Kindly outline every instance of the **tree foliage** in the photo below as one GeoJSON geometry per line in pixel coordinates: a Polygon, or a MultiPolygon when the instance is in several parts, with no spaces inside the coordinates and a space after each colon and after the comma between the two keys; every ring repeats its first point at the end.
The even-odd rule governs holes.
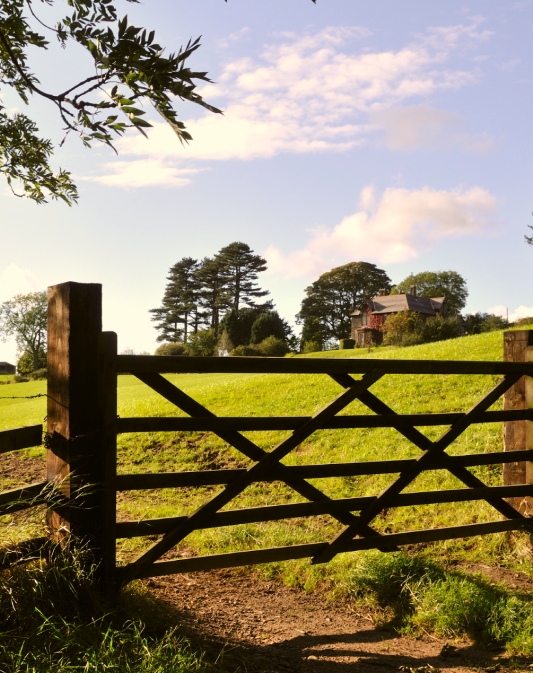
{"type": "Polygon", "coordinates": [[[455,317],[445,318],[439,315],[434,318],[423,319],[419,313],[406,310],[388,316],[383,326],[384,338],[384,343],[388,345],[407,346],[444,340],[459,337],[459,324],[455,317]]]}
{"type": "Polygon", "coordinates": [[[269,311],[259,315],[252,325],[250,343],[257,344],[261,342],[265,339],[271,336],[286,342],[292,333],[292,330],[286,321],[280,317],[277,311],[269,311]]]}
{"type": "Polygon", "coordinates": [[[33,359],[33,371],[40,369],[39,356],[40,351],[46,349],[47,329],[47,295],[45,291],[18,295],[0,305],[0,336],[4,342],[9,338],[14,336],[17,345],[20,352],[30,352],[33,359]]]}
{"type": "Polygon", "coordinates": [[[352,262],[323,274],[305,290],[306,296],[296,317],[299,324],[303,324],[302,335],[303,341],[314,341],[321,344],[328,339],[339,339],[349,337],[351,328],[350,315],[355,309],[362,309],[365,301],[378,294],[381,289],[389,290],[391,282],[385,271],[368,262],[352,262]]]}
{"type": "MultiPolygon", "coordinates": [[[[112,146],[113,139],[132,127],[143,134],[152,125],[142,117],[146,114],[141,105],[151,104],[168,123],[183,143],[192,138],[178,118],[174,105],[176,100],[189,101],[216,113],[221,111],[206,103],[196,90],[197,82],[210,82],[205,72],[193,71],[187,65],[187,60],[200,46],[199,37],[174,53],[168,52],[156,41],[154,32],[129,24],[127,15],[120,17],[112,0],[68,0],[69,14],[59,10],[54,28],[45,25],[36,14],[37,7],[29,0],[0,0],[0,86],[14,90],[27,107],[32,98],[42,97],[55,105],[62,127],[66,134],[75,133],[88,148],[94,140],[112,146]],[[78,74],[77,81],[65,83],[58,94],[43,89],[36,73],[29,66],[29,51],[49,49],[48,35],[62,47],[77,46],[90,55],[93,67],[87,72],[78,74]]],[[[54,172],[49,163],[53,150],[51,142],[40,137],[36,124],[26,115],[18,113],[10,115],[0,105],[0,170],[6,177],[10,186],[20,181],[23,192],[16,195],[29,197],[38,203],[45,202],[47,194],[71,204],[79,198],[69,171],[54,172]]],[[[45,0],[48,6],[55,6],[54,0],[45,0]]]]}
{"type": "MultiPolygon", "coordinates": [[[[533,236],[529,236],[525,235],[524,237],[527,244],[528,243],[529,245],[533,245],[533,236]]],[[[528,229],[529,228],[533,230],[533,226],[532,225],[528,225],[528,229]]]]}
{"type": "Polygon", "coordinates": [[[428,298],[445,296],[450,310],[458,313],[465,307],[468,294],[468,290],[466,281],[458,272],[452,271],[443,271],[433,272],[428,271],[415,274],[411,274],[395,287],[396,293],[408,293],[411,285],[416,285],[418,296],[428,298]]]}
{"type": "Polygon", "coordinates": [[[196,334],[201,326],[208,326],[217,338],[221,329],[227,329],[233,342],[237,345],[250,342],[252,324],[259,314],[272,308],[272,301],[256,304],[255,299],[266,296],[270,292],[259,289],[256,281],[259,273],[266,270],[266,262],[260,255],[255,255],[247,244],[236,242],[223,248],[212,258],[206,257],[201,263],[189,257],[183,258],[170,269],[161,307],[149,310],[160,334],[157,340],[168,342],[189,342],[189,333],[196,334]]]}
{"type": "Polygon", "coordinates": [[[187,344],[189,329],[191,325],[195,333],[198,329],[199,319],[197,299],[197,293],[198,285],[195,277],[195,273],[198,267],[198,261],[187,256],[171,267],[167,278],[169,282],[166,287],[161,307],[149,310],[153,315],[152,320],[157,322],[156,329],[160,331],[157,341],[168,341],[174,343],[181,341],[187,344]]]}
{"type": "Polygon", "coordinates": [[[468,314],[464,319],[464,328],[467,335],[477,334],[504,329],[511,325],[503,318],[497,315],[486,313],[478,312],[473,314],[468,314]]]}
{"type": "Polygon", "coordinates": [[[19,374],[27,375],[35,371],[42,370],[47,368],[47,354],[43,347],[38,352],[38,366],[36,370],[35,368],[34,355],[29,351],[25,351],[18,360],[17,365],[17,370],[19,374]]]}
{"type": "Polygon", "coordinates": [[[231,299],[231,307],[238,312],[242,303],[249,307],[257,306],[256,299],[267,296],[269,292],[258,287],[257,282],[258,274],[266,270],[266,260],[253,252],[247,244],[240,242],[234,242],[221,249],[217,255],[217,261],[225,269],[225,282],[227,293],[231,299]]]}

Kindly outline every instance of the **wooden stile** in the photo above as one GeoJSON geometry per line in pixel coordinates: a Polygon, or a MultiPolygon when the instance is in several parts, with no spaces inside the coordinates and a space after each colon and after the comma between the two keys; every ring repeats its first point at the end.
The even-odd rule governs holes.
{"type": "MultiPolygon", "coordinates": [[[[504,362],[512,362],[533,363],[533,330],[513,330],[504,333],[504,362]]],[[[533,449],[533,419],[514,422],[504,422],[504,452],[533,449]]],[[[521,378],[504,396],[504,411],[533,410],[533,374],[521,378]]],[[[533,461],[519,461],[504,464],[503,481],[504,485],[533,484],[533,461]]],[[[522,512],[529,513],[533,512],[533,497],[515,498],[508,500],[511,504],[522,512]]]]}

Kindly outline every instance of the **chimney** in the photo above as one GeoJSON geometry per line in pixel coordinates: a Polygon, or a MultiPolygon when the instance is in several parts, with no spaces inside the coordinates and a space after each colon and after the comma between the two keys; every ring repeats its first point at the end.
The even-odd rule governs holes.
{"type": "Polygon", "coordinates": [[[380,289],[379,292],[379,296],[386,296],[386,289],[380,289]]]}
{"type": "Polygon", "coordinates": [[[416,285],[410,285],[408,294],[409,294],[416,297],[416,293],[417,287],[416,285]]]}

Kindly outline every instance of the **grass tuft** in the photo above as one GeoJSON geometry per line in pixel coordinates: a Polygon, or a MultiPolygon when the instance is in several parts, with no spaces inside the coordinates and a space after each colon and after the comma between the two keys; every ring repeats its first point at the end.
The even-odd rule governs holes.
{"type": "Polygon", "coordinates": [[[201,657],[173,630],[167,630],[157,608],[143,591],[134,586],[122,595],[117,604],[112,604],[98,592],[96,582],[97,568],[85,546],[71,542],[63,546],[48,543],[32,556],[20,559],[18,563],[0,572],[0,670],[4,673],[60,673],[73,670],[98,671],[120,670],[129,673],[191,673],[205,671],[205,665],[201,657]]]}

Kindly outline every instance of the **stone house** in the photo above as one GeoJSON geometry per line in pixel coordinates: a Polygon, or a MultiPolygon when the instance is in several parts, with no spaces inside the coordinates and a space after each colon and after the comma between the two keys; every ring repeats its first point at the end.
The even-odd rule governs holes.
{"type": "Polygon", "coordinates": [[[381,290],[379,295],[365,302],[364,310],[355,310],[351,315],[351,337],[359,347],[382,343],[383,337],[382,327],[389,315],[407,310],[419,313],[423,320],[434,319],[438,314],[448,318],[450,314],[445,297],[429,298],[416,296],[416,286],[411,286],[408,294],[386,295],[385,290],[381,290]]]}
{"type": "Polygon", "coordinates": [[[0,362],[0,375],[11,375],[16,374],[16,366],[6,362],[0,362]]]}

